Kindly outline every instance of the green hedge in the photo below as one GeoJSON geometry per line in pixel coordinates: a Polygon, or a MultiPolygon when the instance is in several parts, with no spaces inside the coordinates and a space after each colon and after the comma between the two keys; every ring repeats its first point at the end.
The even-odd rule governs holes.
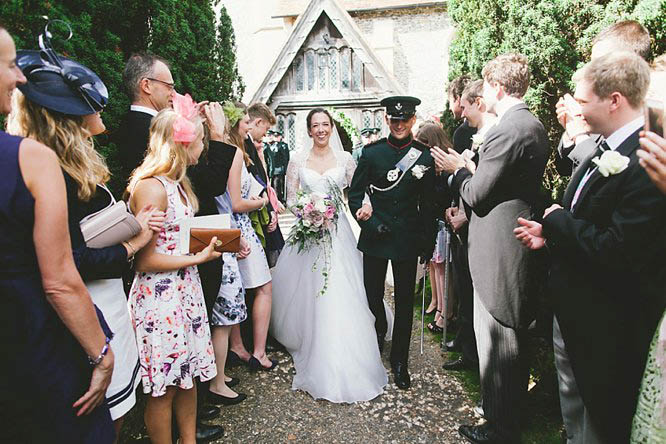
{"type": "MultiPolygon", "coordinates": [[[[533,79],[525,99],[531,109],[545,125],[554,148],[559,140],[562,130],[556,120],[555,105],[559,97],[571,90],[570,79],[576,69],[589,59],[592,39],[604,28],[622,19],[634,19],[646,26],[652,37],[652,54],[657,55],[666,52],[666,0],[616,0],[606,1],[584,0],[449,0],[449,13],[457,29],[457,34],[450,48],[449,80],[465,73],[479,77],[485,63],[499,54],[512,51],[521,52],[529,58],[533,79]]],[[[551,159],[544,180],[544,186],[550,190],[555,199],[560,195],[566,183],[556,173],[551,159]]],[[[445,123],[452,125],[451,119],[445,119],[445,123]]]]}
{"type": "MultiPolygon", "coordinates": [[[[47,22],[44,17],[67,21],[75,33],[71,40],[63,43],[63,26],[53,25],[53,43],[56,50],[90,67],[102,78],[110,91],[110,103],[103,115],[109,133],[113,133],[130,104],[122,86],[122,72],[127,58],[134,52],[149,51],[162,56],[171,62],[171,69],[178,91],[190,93],[196,100],[222,100],[241,97],[245,89],[236,64],[234,31],[225,8],[221,6],[219,22],[215,23],[215,10],[220,0],[3,0],[0,4],[0,19],[13,37],[18,49],[38,49],[37,38],[47,22]]],[[[116,149],[107,136],[97,136],[98,147],[105,156],[113,172],[117,172],[116,149]]],[[[112,180],[112,188],[117,192],[124,188],[124,184],[112,180]]]]}

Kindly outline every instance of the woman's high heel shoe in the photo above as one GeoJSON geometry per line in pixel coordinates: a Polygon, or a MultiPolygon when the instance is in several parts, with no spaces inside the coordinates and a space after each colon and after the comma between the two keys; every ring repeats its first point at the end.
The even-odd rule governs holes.
{"type": "Polygon", "coordinates": [[[224,405],[228,406],[237,404],[243,401],[248,397],[242,393],[238,393],[236,397],[229,397],[225,396],[209,391],[208,396],[208,401],[215,405],[224,405]]]}
{"type": "Polygon", "coordinates": [[[251,356],[248,362],[250,370],[255,371],[261,370],[264,371],[268,371],[272,370],[278,365],[278,361],[273,359],[270,360],[272,364],[270,367],[266,367],[262,365],[260,361],[255,357],[251,356]]]}

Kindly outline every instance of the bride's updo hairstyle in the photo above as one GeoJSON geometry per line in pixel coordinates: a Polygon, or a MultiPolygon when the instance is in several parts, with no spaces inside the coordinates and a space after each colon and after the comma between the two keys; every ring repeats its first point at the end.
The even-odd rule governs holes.
{"type": "MultiPolygon", "coordinates": [[[[173,181],[181,184],[195,212],[198,210],[198,201],[186,172],[189,164],[188,151],[188,143],[174,141],[174,123],[180,117],[172,108],[166,108],[158,113],[152,120],[150,128],[150,135],[147,153],[141,165],[132,173],[126,193],[128,195],[132,193],[139,181],[143,179],[158,176],[164,176],[173,181]]],[[[198,116],[191,120],[195,127],[195,140],[202,136],[204,131],[202,120],[198,116]]]]}
{"type": "Polygon", "coordinates": [[[436,146],[442,149],[452,148],[452,144],[449,137],[440,125],[434,122],[424,122],[419,128],[415,137],[418,141],[432,147],[436,146]]]}
{"type": "Polygon", "coordinates": [[[311,110],[308,114],[306,118],[306,122],[308,131],[308,136],[311,137],[310,133],[312,118],[315,114],[322,113],[326,115],[329,119],[331,126],[331,132],[333,129],[334,126],[335,128],[335,123],[329,111],[323,108],[319,107],[320,108],[315,108],[311,110]]]}

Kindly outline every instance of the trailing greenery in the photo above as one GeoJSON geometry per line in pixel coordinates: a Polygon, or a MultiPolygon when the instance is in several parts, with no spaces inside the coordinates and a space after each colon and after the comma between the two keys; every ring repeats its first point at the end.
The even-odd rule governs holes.
{"type": "MultiPolygon", "coordinates": [[[[450,48],[449,80],[466,73],[480,77],[481,71],[485,63],[500,54],[513,51],[525,54],[530,62],[532,77],[531,86],[525,98],[531,109],[544,124],[549,134],[553,147],[557,146],[562,130],[556,120],[555,105],[560,96],[571,90],[571,76],[589,57],[592,39],[604,28],[622,19],[634,19],[646,26],[652,36],[652,55],[658,55],[666,52],[666,0],[449,0],[449,13],[457,28],[457,35],[450,48]]],[[[551,158],[544,179],[544,186],[550,190],[555,199],[567,184],[556,172],[551,158]]]]}
{"type": "MultiPolygon", "coordinates": [[[[225,8],[216,0],[146,0],[139,2],[131,0],[4,0],[0,4],[0,19],[13,37],[18,49],[38,49],[37,37],[42,32],[47,21],[44,17],[63,20],[69,23],[73,31],[73,37],[65,43],[66,30],[62,25],[54,24],[50,29],[54,35],[53,44],[57,51],[91,68],[102,78],[110,92],[110,102],[103,116],[109,134],[116,130],[129,105],[129,100],[122,86],[122,72],[126,61],[133,52],[149,51],[169,60],[177,90],[182,93],[189,93],[197,100],[221,101],[242,96],[244,88],[236,63],[234,30],[225,8]],[[219,8],[219,21],[214,13],[219,8]]],[[[113,172],[117,172],[116,149],[107,136],[98,136],[98,148],[105,156],[113,172]]],[[[125,185],[112,181],[112,187],[117,193],[125,185]]]]}

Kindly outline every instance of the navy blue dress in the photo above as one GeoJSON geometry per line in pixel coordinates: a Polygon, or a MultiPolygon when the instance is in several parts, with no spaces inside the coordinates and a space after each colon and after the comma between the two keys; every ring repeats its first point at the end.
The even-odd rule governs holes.
{"type": "MultiPolygon", "coordinates": [[[[86,354],[47,301],[42,287],[40,273],[33,241],[34,213],[34,200],[24,182],[19,168],[18,153],[22,138],[8,135],[0,130],[0,352],[2,356],[0,363],[0,415],[2,426],[3,441],[15,443],[86,443],[102,444],[111,443],[115,435],[108,408],[105,403],[88,415],[77,418],[73,403],[87,391],[92,373],[86,354]]],[[[108,329],[104,320],[100,318],[103,328],[108,329]]]]}

